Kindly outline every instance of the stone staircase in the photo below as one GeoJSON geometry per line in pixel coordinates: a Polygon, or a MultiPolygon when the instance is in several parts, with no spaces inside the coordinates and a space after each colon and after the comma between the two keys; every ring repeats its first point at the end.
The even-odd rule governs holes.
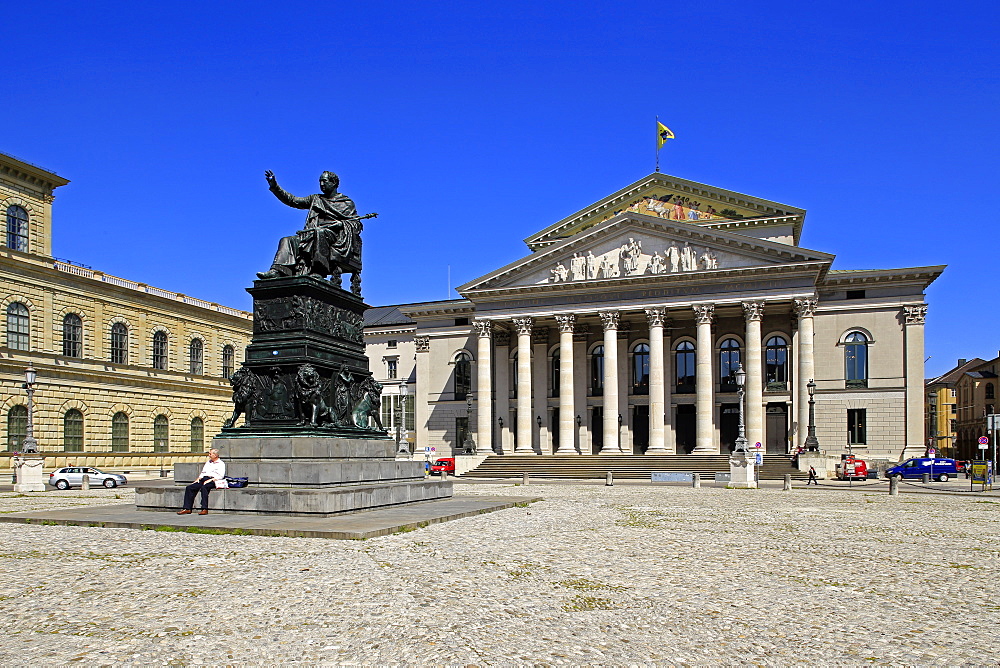
{"type": "MultiPolygon", "coordinates": [[[[729,473],[728,455],[588,455],[581,456],[529,455],[488,456],[480,465],[461,476],[466,478],[487,479],[511,478],[520,477],[526,472],[532,477],[554,479],[573,479],[604,478],[607,472],[611,471],[616,479],[650,480],[652,471],[683,472],[695,472],[700,474],[703,480],[713,480],[715,473],[729,473]]],[[[790,474],[793,480],[807,480],[807,473],[800,472],[791,464],[790,457],[781,455],[765,455],[759,475],[759,480],[782,480],[785,474],[790,474]]]]}

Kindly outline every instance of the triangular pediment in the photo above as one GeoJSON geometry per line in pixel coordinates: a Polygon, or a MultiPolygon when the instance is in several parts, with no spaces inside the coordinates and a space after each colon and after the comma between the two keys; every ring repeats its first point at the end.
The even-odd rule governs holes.
{"type": "Polygon", "coordinates": [[[667,220],[724,229],[735,223],[751,224],[757,227],[785,226],[791,230],[791,242],[797,244],[805,214],[803,209],[659,173],[654,173],[553,224],[524,240],[531,250],[537,250],[585,231],[623,213],[638,213],[667,220]]]}
{"type": "Polygon", "coordinates": [[[644,214],[623,213],[596,226],[553,244],[509,265],[457,288],[461,294],[483,290],[530,288],[566,284],[597,287],[610,281],[689,280],[722,276],[728,273],[786,265],[822,264],[828,267],[833,259],[832,255],[678,221],[670,221],[644,214]]]}

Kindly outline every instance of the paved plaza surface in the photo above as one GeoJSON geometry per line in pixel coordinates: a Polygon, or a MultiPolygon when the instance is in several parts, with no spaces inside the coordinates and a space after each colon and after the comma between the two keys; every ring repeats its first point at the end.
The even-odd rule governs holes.
{"type": "MultiPolygon", "coordinates": [[[[356,541],[42,525],[0,524],[0,665],[328,664],[575,665],[658,664],[703,665],[997,665],[1000,613],[1000,495],[907,492],[890,498],[884,485],[750,490],[701,487],[570,483],[517,485],[513,482],[456,485],[456,494],[543,497],[543,501],[382,537],[356,541]]],[[[0,513],[133,502],[127,489],[18,494],[0,491],[0,513]]],[[[957,492],[969,489],[956,482],[936,488],[957,492]]]]}

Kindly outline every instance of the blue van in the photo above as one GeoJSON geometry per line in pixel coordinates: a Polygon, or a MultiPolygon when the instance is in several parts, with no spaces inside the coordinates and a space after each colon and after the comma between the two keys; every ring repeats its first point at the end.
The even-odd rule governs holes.
{"type": "Polygon", "coordinates": [[[930,479],[945,482],[951,478],[958,477],[958,468],[956,460],[947,458],[913,458],[886,470],[886,477],[890,478],[894,476],[898,479],[909,478],[922,479],[923,473],[930,474],[930,479]]]}

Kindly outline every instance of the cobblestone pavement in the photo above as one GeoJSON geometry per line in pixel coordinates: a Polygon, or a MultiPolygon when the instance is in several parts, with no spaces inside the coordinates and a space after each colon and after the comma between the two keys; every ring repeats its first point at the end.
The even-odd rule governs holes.
{"type": "MultiPolygon", "coordinates": [[[[461,486],[459,493],[540,495],[544,502],[365,541],[341,541],[51,526],[0,524],[0,664],[333,664],[572,665],[655,664],[710,665],[745,663],[761,665],[996,665],[999,615],[1000,500],[935,494],[888,496],[885,491],[692,489],[684,487],[482,484],[461,486]]],[[[131,503],[132,491],[123,489],[0,495],[0,513],[84,503],[131,503]]]]}

